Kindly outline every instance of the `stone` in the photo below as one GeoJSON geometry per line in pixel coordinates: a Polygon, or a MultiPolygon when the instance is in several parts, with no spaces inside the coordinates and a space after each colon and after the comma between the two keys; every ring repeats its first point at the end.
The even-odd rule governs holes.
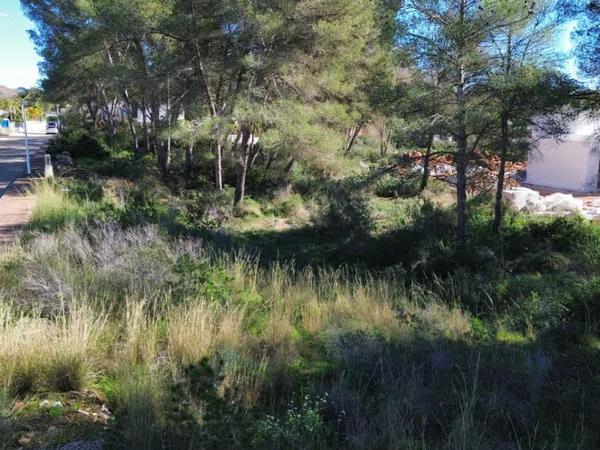
{"type": "Polygon", "coordinates": [[[534,211],[541,208],[540,195],[537,191],[523,187],[517,187],[508,190],[504,190],[502,196],[503,200],[516,210],[519,211],[526,209],[530,211],[534,211]]]}
{"type": "Polygon", "coordinates": [[[17,442],[19,445],[20,446],[24,447],[29,445],[30,443],[31,445],[32,440],[31,438],[24,436],[20,438],[19,438],[17,442]]]}
{"type": "Polygon", "coordinates": [[[584,206],[583,200],[574,198],[573,195],[569,194],[556,193],[548,196],[544,198],[544,202],[548,211],[558,212],[562,213],[583,212],[584,206]]]}

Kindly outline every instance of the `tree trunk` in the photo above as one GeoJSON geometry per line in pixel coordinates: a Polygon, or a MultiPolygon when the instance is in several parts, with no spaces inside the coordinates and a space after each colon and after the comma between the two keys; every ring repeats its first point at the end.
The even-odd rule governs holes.
{"type": "Polygon", "coordinates": [[[150,113],[151,131],[151,150],[153,154],[158,154],[159,150],[158,138],[158,134],[160,129],[160,105],[157,101],[153,101],[151,105],[150,113]]]}
{"type": "Polygon", "coordinates": [[[347,137],[344,147],[344,155],[348,155],[352,148],[354,144],[357,137],[361,130],[363,125],[359,124],[355,127],[353,127],[348,130],[347,137]]]}
{"type": "Polygon", "coordinates": [[[379,126],[380,148],[380,156],[383,157],[387,156],[388,147],[390,135],[385,124],[385,122],[380,128],[379,126]]]}
{"type": "Polygon", "coordinates": [[[292,188],[292,184],[290,178],[291,173],[295,163],[295,158],[291,156],[285,168],[285,178],[287,181],[285,192],[290,195],[292,188]]]}
{"type": "Polygon", "coordinates": [[[134,113],[129,96],[127,89],[125,88],[123,91],[123,96],[126,106],[128,119],[128,123],[129,127],[132,144],[132,151],[136,157],[139,153],[139,145],[135,123],[134,113]]]}
{"type": "MultiPolygon", "coordinates": [[[[132,143],[132,150],[135,156],[137,156],[139,152],[139,148],[137,135],[134,122],[133,111],[127,88],[124,85],[122,88],[122,94],[126,109],[127,117],[132,143]]],[[[114,61],[108,44],[105,40],[105,44],[108,60],[110,65],[114,67],[114,61]]],[[[122,59],[121,51],[117,51],[117,54],[120,59],[122,59]]]]}
{"type": "Polygon", "coordinates": [[[222,146],[219,142],[215,142],[213,150],[214,156],[215,181],[215,186],[218,191],[223,191],[223,181],[222,158],[222,146]]]}
{"type": "Polygon", "coordinates": [[[427,187],[430,174],[430,163],[433,145],[433,134],[431,131],[428,138],[428,144],[424,158],[423,163],[423,172],[420,187],[420,192],[424,191],[427,187]]]}
{"type": "MultiPolygon", "coordinates": [[[[507,156],[510,140],[509,134],[510,106],[502,111],[500,118],[500,127],[501,131],[500,142],[501,151],[496,193],[495,200],[494,210],[493,231],[497,233],[502,223],[503,215],[502,195],[504,188],[504,182],[507,156]]],[[[512,70],[512,34],[509,29],[507,37],[506,46],[505,75],[509,76],[512,70]]]]}
{"type": "Polygon", "coordinates": [[[463,147],[459,142],[459,148],[456,157],[457,183],[457,212],[456,233],[457,239],[460,245],[464,245],[466,241],[468,216],[467,215],[467,197],[466,193],[467,187],[467,179],[466,175],[467,163],[466,146],[463,147]]]}
{"type": "Polygon", "coordinates": [[[106,94],[104,90],[100,90],[101,98],[101,102],[104,119],[105,123],[108,128],[108,136],[111,148],[114,148],[115,144],[116,127],[115,124],[114,116],[116,105],[116,99],[111,101],[111,103],[109,106],[108,100],[106,94]]]}
{"type": "Polygon", "coordinates": [[[157,155],[160,172],[163,177],[167,177],[170,171],[171,157],[170,147],[168,142],[159,146],[157,155]]]}
{"type": "Polygon", "coordinates": [[[93,108],[91,101],[87,101],[87,105],[93,125],[93,129],[96,130],[97,128],[97,109],[93,108]]]}
{"type": "Polygon", "coordinates": [[[251,136],[251,132],[249,128],[243,126],[241,134],[242,135],[241,142],[241,153],[237,163],[237,179],[234,196],[234,208],[239,210],[243,206],[243,202],[245,194],[245,187],[248,164],[250,156],[252,144],[250,141],[251,136]]]}
{"type": "Polygon", "coordinates": [[[270,170],[277,156],[277,154],[276,152],[272,152],[270,153],[269,153],[265,167],[265,170],[268,171],[270,170]]]}
{"type": "MultiPolygon", "coordinates": [[[[220,112],[221,112],[217,105],[216,100],[212,92],[204,69],[203,60],[199,45],[196,41],[195,45],[196,55],[196,68],[200,77],[206,98],[208,102],[210,113],[213,118],[219,117],[220,112]]],[[[213,151],[215,156],[214,160],[215,170],[215,185],[217,190],[221,191],[223,187],[222,153],[223,149],[222,145],[219,141],[219,131],[217,126],[216,134],[217,136],[217,142],[215,142],[214,149],[213,151]]]]}
{"type": "MultiPolygon", "coordinates": [[[[148,104],[146,95],[144,96],[142,101],[143,117],[142,116],[143,124],[143,129],[145,141],[145,149],[146,153],[154,153],[155,147],[155,143],[153,134],[152,113],[148,104]],[[149,114],[151,122],[150,125],[151,129],[149,133],[147,119],[149,114]]],[[[138,59],[138,64],[143,70],[143,79],[144,85],[150,85],[149,79],[151,79],[147,59],[144,53],[142,41],[141,39],[134,39],[133,41],[138,59]]],[[[154,95],[150,89],[150,101],[154,95]]]]}
{"type": "Polygon", "coordinates": [[[467,206],[467,141],[466,118],[466,98],[464,90],[465,86],[465,71],[462,64],[459,69],[459,75],[458,82],[456,86],[457,112],[457,128],[456,132],[457,142],[457,151],[455,160],[457,176],[457,190],[456,192],[457,206],[456,235],[459,246],[463,247],[466,243],[468,219],[467,206]]]}
{"type": "MultiPolygon", "coordinates": [[[[459,247],[464,250],[466,244],[468,220],[467,203],[467,148],[466,99],[465,87],[466,83],[466,79],[465,56],[463,51],[468,44],[465,40],[459,43],[458,60],[458,70],[455,91],[457,107],[456,118],[456,127],[457,149],[455,160],[457,176],[456,185],[457,214],[456,223],[456,236],[459,247]]],[[[466,15],[467,5],[467,0],[461,0],[459,6],[459,20],[464,24],[466,15]]]]}
{"type": "Polygon", "coordinates": [[[151,149],[150,137],[148,129],[147,116],[147,112],[146,103],[144,100],[142,103],[142,117],[143,129],[145,144],[145,151],[147,154],[150,153],[151,149]]]}
{"type": "Polygon", "coordinates": [[[251,169],[256,161],[257,158],[261,151],[261,148],[259,144],[256,144],[251,146],[251,151],[249,159],[248,169],[251,169]]]}
{"type": "Polygon", "coordinates": [[[496,233],[499,231],[503,217],[503,212],[502,195],[504,188],[504,184],[506,164],[509,142],[509,134],[508,125],[509,119],[508,114],[504,112],[501,117],[501,140],[500,144],[501,146],[500,165],[498,175],[497,186],[495,198],[494,213],[493,229],[496,233]]]}
{"type": "Polygon", "coordinates": [[[185,150],[185,166],[184,168],[185,176],[188,180],[191,176],[192,170],[192,161],[193,149],[194,145],[192,141],[188,144],[188,145],[185,150]]]}

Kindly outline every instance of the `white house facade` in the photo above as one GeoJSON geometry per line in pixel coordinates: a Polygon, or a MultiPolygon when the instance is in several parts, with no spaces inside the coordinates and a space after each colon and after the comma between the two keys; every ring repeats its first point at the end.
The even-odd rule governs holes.
{"type": "Polygon", "coordinates": [[[599,190],[600,150],[596,144],[595,137],[600,131],[600,120],[586,115],[581,115],[570,124],[568,133],[562,136],[560,140],[544,138],[538,141],[536,147],[529,152],[528,159],[527,176],[526,180],[528,184],[561,190],[579,192],[595,192],[599,190]]]}

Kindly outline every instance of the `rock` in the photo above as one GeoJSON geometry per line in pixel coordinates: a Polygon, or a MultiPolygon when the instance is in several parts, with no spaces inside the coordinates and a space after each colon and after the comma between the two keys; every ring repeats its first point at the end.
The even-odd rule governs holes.
{"type": "Polygon", "coordinates": [[[589,219],[599,219],[600,217],[600,208],[592,207],[591,208],[587,208],[584,213],[585,213],[585,216],[589,219]]]}
{"type": "Polygon", "coordinates": [[[546,207],[542,206],[541,197],[537,191],[522,187],[518,187],[503,191],[502,197],[505,202],[518,211],[526,210],[533,211],[543,209],[546,207]]]}
{"type": "Polygon", "coordinates": [[[64,152],[57,154],[55,157],[55,167],[60,170],[63,169],[68,168],[73,166],[74,164],[73,158],[71,156],[68,152],[64,152]]]}
{"type": "Polygon", "coordinates": [[[566,213],[579,212],[583,212],[584,206],[583,200],[574,198],[573,195],[569,194],[555,193],[544,198],[544,202],[546,206],[546,210],[556,212],[566,213]]]}
{"type": "Polygon", "coordinates": [[[416,174],[421,174],[425,171],[424,170],[423,166],[419,165],[416,165],[411,168],[411,173],[416,174]]]}
{"type": "Polygon", "coordinates": [[[32,439],[28,437],[24,436],[20,438],[19,438],[17,442],[20,445],[18,446],[24,447],[28,446],[32,441],[32,439]]]}
{"type": "Polygon", "coordinates": [[[441,164],[437,164],[433,166],[431,171],[432,175],[437,176],[450,175],[454,174],[455,170],[453,165],[443,163],[441,164]]]}
{"type": "Polygon", "coordinates": [[[503,200],[510,204],[513,208],[519,211],[540,212],[551,212],[559,214],[572,213],[583,213],[584,209],[584,204],[583,200],[575,198],[570,194],[555,193],[542,198],[537,191],[522,187],[515,188],[503,191],[503,200]]]}

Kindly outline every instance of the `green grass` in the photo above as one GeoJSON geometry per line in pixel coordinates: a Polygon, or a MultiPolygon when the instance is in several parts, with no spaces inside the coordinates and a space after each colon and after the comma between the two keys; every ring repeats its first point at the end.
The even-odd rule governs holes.
{"type": "Polygon", "coordinates": [[[36,230],[48,232],[56,231],[68,224],[78,222],[85,218],[88,214],[88,207],[70,196],[67,190],[50,181],[43,180],[35,183],[34,188],[36,200],[28,226],[28,230],[36,230]]]}

